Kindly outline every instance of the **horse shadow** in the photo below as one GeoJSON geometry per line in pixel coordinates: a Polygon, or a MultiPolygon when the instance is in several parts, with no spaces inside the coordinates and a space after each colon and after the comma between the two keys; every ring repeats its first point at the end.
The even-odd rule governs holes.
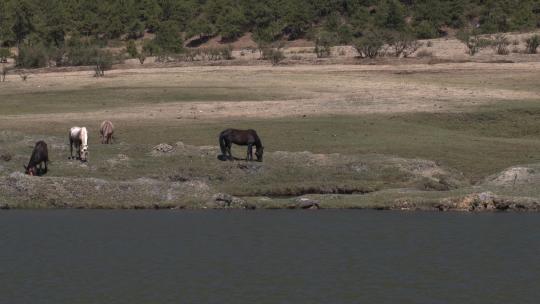
{"type": "MultiPolygon", "coordinates": [[[[231,160],[230,157],[226,156],[222,154],[221,154],[217,156],[217,159],[221,161],[226,161],[231,160]]],[[[245,158],[232,157],[232,160],[236,161],[241,160],[248,160],[245,158]]]]}

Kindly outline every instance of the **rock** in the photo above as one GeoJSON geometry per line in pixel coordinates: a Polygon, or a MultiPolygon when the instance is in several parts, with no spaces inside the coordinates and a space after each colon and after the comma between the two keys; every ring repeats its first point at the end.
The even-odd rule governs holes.
{"type": "Polygon", "coordinates": [[[247,205],[245,201],[244,200],[225,193],[216,193],[212,198],[212,203],[218,208],[238,208],[242,207],[243,209],[247,205]]]}
{"type": "Polygon", "coordinates": [[[167,153],[173,152],[174,151],[174,147],[171,146],[171,145],[163,143],[156,145],[152,150],[156,152],[167,153]]]}
{"type": "Polygon", "coordinates": [[[460,200],[454,205],[457,210],[468,211],[491,211],[496,209],[494,202],[494,200],[496,197],[493,193],[489,192],[484,192],[480,193],[474,193],[466,196],[460,200]]]}
{"type": "Polygon", "coordinates": [[[294,209],[320,209],[320,202],[316,200],[310,198],[304,197],[299,197],[294,200],[295,204],[291,206],[293,210],[294,209]]]}
{"type": "Polygon", "coordinates": [[[416,204],[407,200],[397,199],[399,200],[396,200],[391,208],[391,209],[396,210],[413,210],[417,209],[417,208],[416,204]]]}

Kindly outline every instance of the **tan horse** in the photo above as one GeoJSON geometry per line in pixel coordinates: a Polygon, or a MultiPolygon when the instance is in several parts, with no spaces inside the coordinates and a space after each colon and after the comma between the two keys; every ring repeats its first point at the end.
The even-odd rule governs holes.
{"type": "Polygon", "coordinates": [[[114,127],[111,121],[107,120],[106,120],[101,123],[100,129],[101,143],[104,144],[111,144],[113,139],[114,127]]]}

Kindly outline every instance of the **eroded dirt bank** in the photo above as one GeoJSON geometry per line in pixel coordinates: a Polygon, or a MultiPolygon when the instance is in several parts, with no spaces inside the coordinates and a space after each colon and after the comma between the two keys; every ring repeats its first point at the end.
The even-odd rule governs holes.
{"type": "MultiPolygon", "coordinates": [[[[218,146],[192,146],[179,142],[174,145],[162,144],[155,146],[149,153],[149,157],[168,162],[193,159],[213,160],[214,167],[199,167],[195,170],[171,171],[159,176],[122,180],[88,177],[28,176],[16,171],[11,173],[2,166],[5,175],[0,176],[0,209],[29,208],[90,208],[125,209],[220,209],[224,208],[247,209],[368,209],[391,210],[461,211],[473,212],[496,211],[540,211],[540,200],[534,198],[534,186],[540,179],[540,165],[512,167],[473,185],[458,172],[441,166],[432,161],[376,155],[315,154],[310,152],[269,152],[265,163],[238,161],[231,162],[214,160],[219,153],[218,146]]],[[[117,162],[124,162],[122,166],[129,166],[129,158],[105,160],[111,166],[118,166],[117,162]]],[[[77,166],[93,166],[85,163],[77,166]]]]}

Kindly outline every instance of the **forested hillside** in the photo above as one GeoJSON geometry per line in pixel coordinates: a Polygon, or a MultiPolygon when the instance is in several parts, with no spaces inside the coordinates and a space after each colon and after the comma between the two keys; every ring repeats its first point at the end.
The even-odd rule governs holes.
{"type": "MultiPolygon", "coordinates": [[[[445,35],[451,29],[474,28],[480,33],[527,30],[540,26],[540,0],[375,0],[141,0],[0,0],[0,47],[17,47],[25,54],[41,53],[73,65],[80,63],[66,61],[66,53],[71,52],[73,59],[76,52],[84,52],[89,45],[102,47],[111,39],[135,40],[147,33],[156,33],[154,44],[146,47],[150,54],[162,51],[177,53],[182,52],[184,40],[193,38],[202,40],[219,35],[224,43],[233,41],[247,32],[252,32],[256,41],[271,42],[280,39],[326,39],[329,44],[346,44],[375,31],[404,32],[417,38],[433,38],[445,35]]],[[[41,63],[30,63],[32,67],[41,63]]]]}

